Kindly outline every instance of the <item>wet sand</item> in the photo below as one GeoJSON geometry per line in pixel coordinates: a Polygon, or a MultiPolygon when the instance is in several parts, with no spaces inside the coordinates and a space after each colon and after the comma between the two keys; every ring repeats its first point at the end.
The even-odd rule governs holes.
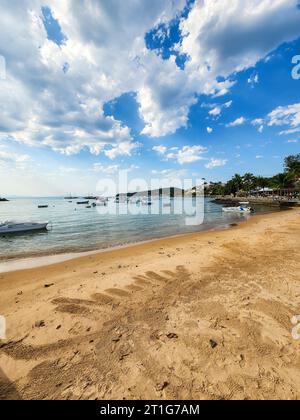
{"type": "Polygon", "coordinates": [[[287,212],[256,216],[249,221],[226,231],[206,232],[161,240],[83,257],[45,267],[0,274],[0,314],[7,318],[7,340],[0,342],[0,399],[259,399],[300,399],[300,341],[293,339],[291,317],[300,314],[300,237],[299,208],[287,212]]]}

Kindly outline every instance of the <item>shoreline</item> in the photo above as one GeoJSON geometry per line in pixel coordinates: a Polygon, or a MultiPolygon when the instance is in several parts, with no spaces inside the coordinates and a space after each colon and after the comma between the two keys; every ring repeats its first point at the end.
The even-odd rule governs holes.
{"type": "Polygon", "coordinates": [[[123,245],[118,245],[105,248],[90,250],[79,252],[64,252],[53,254],[35,255],[18,258],[11,257],[4,261],[0,260],[0,274],[8,273],[54,265],[82,258],[109,253],[115,251],[137,247],[143,245],[152,244],[164,240],[189,237],[192,235],[199,235],[211,232],[220,232],[230,230],[238,227],[243,224],[250,222],[252,218],[262,217],[267,214],[270,215],[274,213],[279,213],[274,211],[263,214],[255,214],[247,217],[243,220],[239,220],[223,227],[219,226],[205,229],[194,232],[182,233],[155,238],[147,240],[143,240],[135,242],[127,243],[123,245]]]}
{"type": "Polygon", "coordinates": [[[166,238],[78,258],[47,266],[0,274],[0,313],[7,320],[7,340],[0,341],[0,399],[108,399],[166,399],[171,400],[192,399],[300,399],[300,342],[293,339],[291,318],[300,313],[299,298],[300,246],[299,239],[300,228],[299,208],[288,211],[255,216],[231,229],[200,232],[166,238]]]}
{"type": "MultiPolygon", "coordinates": [[[[133,242],[127,242],[126,244],[88,250],[69,252],[70,251],[65,252],[38,254],[29,254],[24,257],[9,257],[4,260],[0,260],[0,274],[28,269],[37,268],[61,263],[74,260],[80,258],[88,257],[92,255],[96,255],[133,247],[141,245],[154,243],[161,240],[165,240],[175,238],[184,238],[185,236],[196,235],[200,235],[209,232],[215,232],[229,230],[240,225],[246,223],[250,222],[252,218],[255,218],[278,213],[279,212],[274,210],[266,213],[260,213],[246,216],[244,220],[239,219],[223,226],[216,226],[215,228],[209,227],[205,228],[205,229],[193,232],[182,233],[133,242]],[[236,224],[237,226],[231,226],[236,224]]],[[[292,210],[292,208],[286,208],[281,210],[280,212],[292,210]]]]}
{"type": "MultiPolygon", "coordinates": [[[[0,274],[4,274],[8,273],[21,271],[29,269],[40,268],[59,264],[64,262],[71,261],[92,256],[96,256],[116,251],[138,247],[144,245],[154,244],[160,241],[184,238],[193,235],[199,235],[211,232],[220,232],[232,229],[233,227],[229,225],[223,228],[218,227],[214,229],[207,229],[197,232],[184,233],[175,235],[166,236],[159,238],[157,238],[124,244],[101,249],[78,252],[72,252],[44,255],[34,255],[30,257],[18,258],[12,258],[5,261],[0,261],[0,274]]],[[[235,228],[244,223],[246,223],[250,220],[243,220],[236,224],[235,228]]]]}

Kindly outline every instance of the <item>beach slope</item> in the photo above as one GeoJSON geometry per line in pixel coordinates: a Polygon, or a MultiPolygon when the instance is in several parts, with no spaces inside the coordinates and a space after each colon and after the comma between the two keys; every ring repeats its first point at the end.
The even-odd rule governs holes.
{"type": "Polygon", "coordinates": [[[7,319],[7,340],[0,342],[0,399],[262,399],[300,399],[300,342],[293,334],[292,318],[300,314],[300,236],[299,209],[289,211],[254,217],[249,221],[225,231],[208,232],[167,239],[84,257],[54,265],[0,275],[0,314],[7,319]]]}

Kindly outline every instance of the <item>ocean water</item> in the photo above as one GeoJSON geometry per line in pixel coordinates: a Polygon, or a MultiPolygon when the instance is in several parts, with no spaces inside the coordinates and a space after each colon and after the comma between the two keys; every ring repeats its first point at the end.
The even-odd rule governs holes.
{"type": "MultiPolygon", "coordinates": [[[[26,233],[15,235],[0,235],[0,260],[4,261],[15,258],[19,258],[67,253],[73,253],[109,248],[159,238],[204,230],[219,229],[225,228],[250,216],[222,212],[222,206],[215,204],[209,199],[205,199],[203,207],[200,202],[188,198],[183,202],[188,214],[192,214],[196,204],[203,217],[203,223],[193,226],[186,225],[186,214],[99,214],[98,208],[89,209],[81,205],[77,205],[75,200],[71,203],[61,198],[36,198],[34,199],[13,199],[9,202],[0,202],[0,221],[10,220],[25,221],[52,221],[52,229],[47,232],[26,233]],[[38,205],[48,204],[48,209],[38,209],[38,205]]],[[[177,208],[183,203],[180,199],[174,199],[172,204],[177,208]]],[[[271,210],[263,207],[255,209],[259,212],[267,212],[271,210]]],[[[126,204],[120,204],[121,213],[126,211],[126,204]]],[[[143,209],[144,213],[154,210],[147,206],[143,209]]],[[[171,209],[164,208],[164,211],[171,212],[171,209]]],[[[113,202],[109,206],[116,206],[113,202]]]]}

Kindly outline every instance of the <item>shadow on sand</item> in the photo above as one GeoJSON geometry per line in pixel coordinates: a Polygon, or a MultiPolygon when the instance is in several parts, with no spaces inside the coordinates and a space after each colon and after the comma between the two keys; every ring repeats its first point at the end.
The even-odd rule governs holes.
{"type": "Polygon", "coordinates": [[[21,400],[21,397],[13,383],[8,379],[0,367],[0,401],[13,400],[21,400]]]}

